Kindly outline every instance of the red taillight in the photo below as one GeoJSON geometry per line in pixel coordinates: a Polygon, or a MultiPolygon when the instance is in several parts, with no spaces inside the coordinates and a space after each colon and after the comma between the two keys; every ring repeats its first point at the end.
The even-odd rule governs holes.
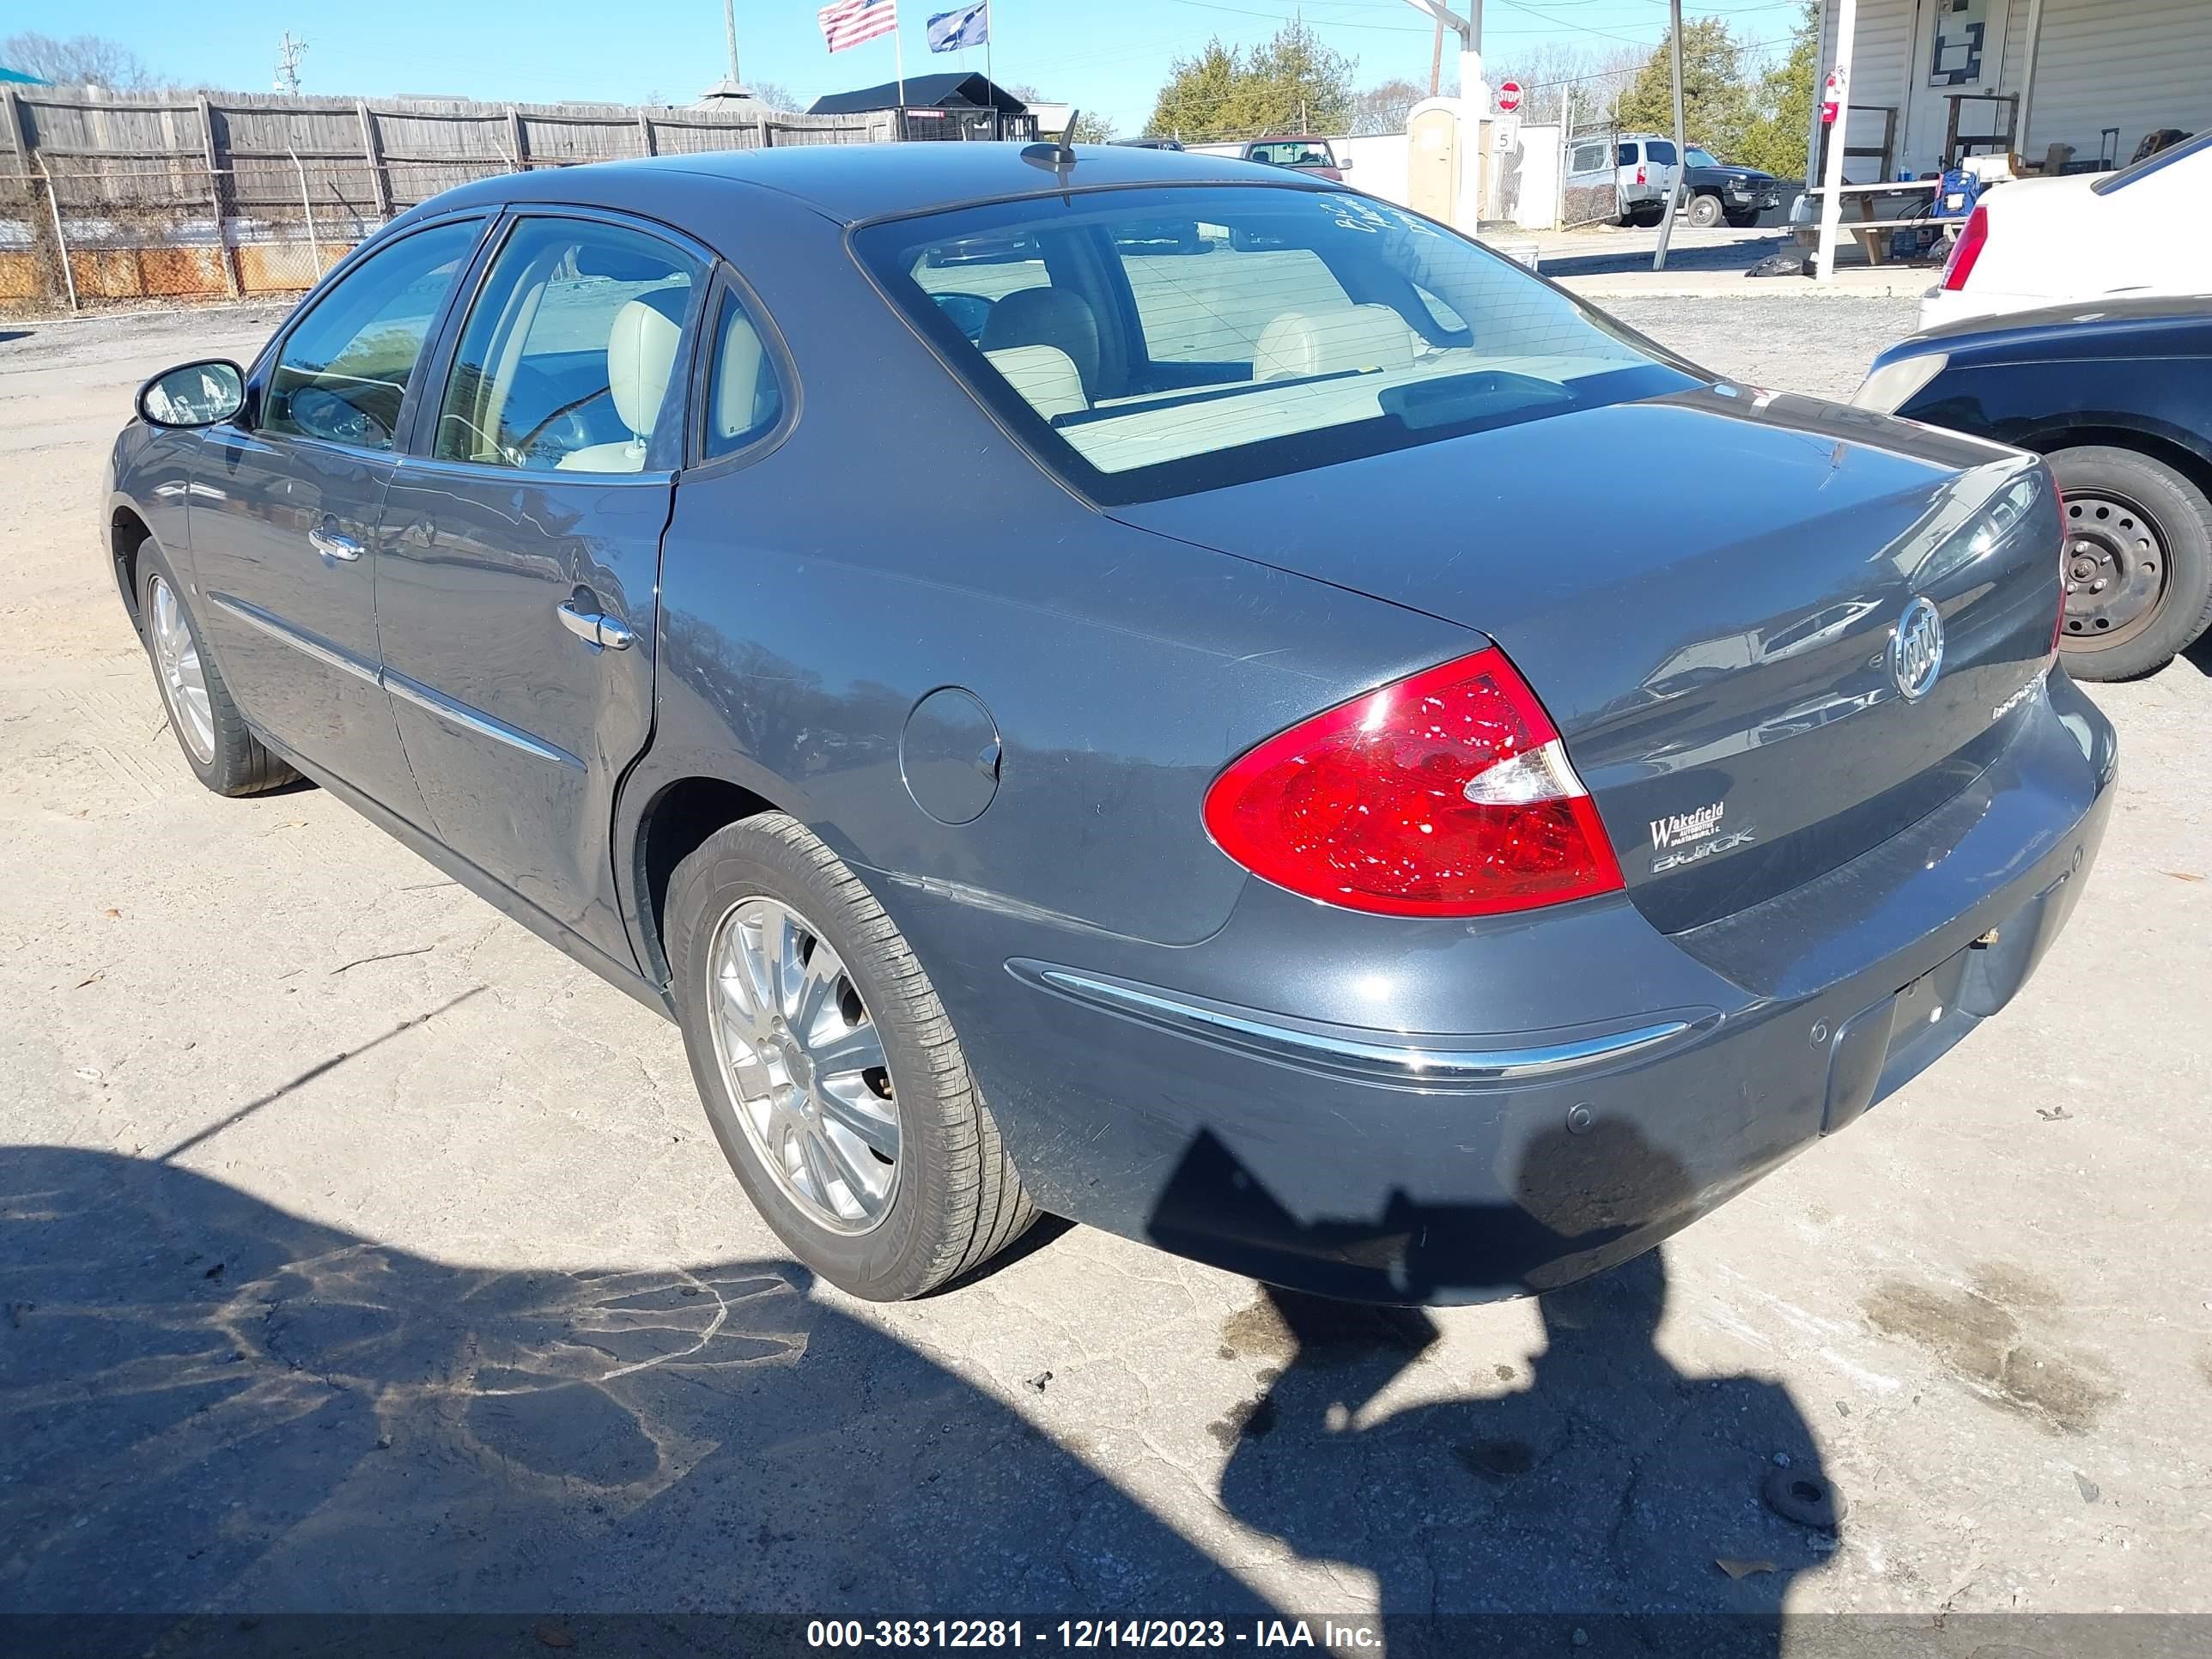
{"type": "Polygon", "coordinates": [[[1639,165],[1637,170],[1635,183],[1638,185],[1644,185],[1648,181],[1645,166],[1639,165]]]}
{"type": "Polygon", "coordinates": [[[1530,908],[1620,889],[1624,880],[1602,824],[1545,711],[1501,651],[1492,647],[1421,672],[1319,714],[1261,744],[1230,766],[1207,791],[1203,814],[1209,834],[1229,857],[1264,879],[1309,898],[1368,912],[1410,916],[1479,915],[1530,908]]]}
{"type": "Polygon", "coordinates": [[[1964,289],[1989,239],[1986,204],[1977,204],[1971,211],[1948,256],[1941,284],[1944,290],[1959,291],[1964,289]]]}

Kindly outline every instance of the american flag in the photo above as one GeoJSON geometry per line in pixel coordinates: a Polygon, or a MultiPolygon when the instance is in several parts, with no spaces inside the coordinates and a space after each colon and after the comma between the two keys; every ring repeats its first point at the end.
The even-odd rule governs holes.
{"type": "Polygon", "coordinates": [[[835,52],[895,32],[897,27],[896,0],[837,0],[817,11],[817,20],[830,53],[835,52]]]}

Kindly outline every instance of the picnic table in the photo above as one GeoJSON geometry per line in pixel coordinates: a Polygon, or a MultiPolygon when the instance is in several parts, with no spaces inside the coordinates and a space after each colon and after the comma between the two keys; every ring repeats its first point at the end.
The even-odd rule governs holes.
{"type": "MultiPolygon", "coordinates": [[[[1858,240],[1869,264],[1881,264],[1887,259],[1892,234],[1899,228],[1942,228],[1948,236],[1957,234],[1958,221],[1933,218],[1929,212],[1942,187],[1940,178],[1840,185],[1838,191],[1843,201],[1838,228],[1858,240]],[[1923,197],[1927,206],[1910,212],[1902,210],[1923,197]]],[[[1808,222],[1793,225],[1795,239],[1802,246],[1816,246],[1820,229],[1817,204],[1823,190],[1813,185],[1805,191],[1804,201],[1813,215],[1808,222]]]]}

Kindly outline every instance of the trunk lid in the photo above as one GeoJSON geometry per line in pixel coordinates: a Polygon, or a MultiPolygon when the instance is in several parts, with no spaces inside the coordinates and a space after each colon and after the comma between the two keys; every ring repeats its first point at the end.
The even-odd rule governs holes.
{"type": "Polygon", "coordinates": [[[1115,509],[1126,522],[1426,611],[1490,635],[1544,701],[1603,817],[1634,900],[1669,933],[1732,913],[1826,872],[1904,829],[1966,786],[1994,755],[2049,662],[2059,601],[2056,495],[2038,462],[2016,452],[1811,399],[1716,387],[1556,417],[1212,491],[1115,509]],[[1936,607],[1944,642],[1936,674],[1917,697],[1905,695],[1891,643],[1909,607],[1923,596],[1936,607]]]}

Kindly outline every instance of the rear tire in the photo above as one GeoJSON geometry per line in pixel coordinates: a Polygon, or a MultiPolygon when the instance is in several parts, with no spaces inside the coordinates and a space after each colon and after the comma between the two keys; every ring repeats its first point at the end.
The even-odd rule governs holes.
{"type": "Polygon", "coordinates": [[[802,1264],[851,1294],[881,1302],[914,1298],[977,1267],[1012,1243],[1036,1217],[969,1070],[950,1021],[920,963],[868,890],[818,837],[787,815],[773,811],[724,827],[677,866],[667,894],[667,944],[678,1015],[696,1082],[717,1139],[753,1204],[802,1264]]]}
{"type": "Polygon", "coordinates": [[[2159,460],[2131,450],[2102,445],[2053,451],[2047,459],[2066,499],[2063,525],[2069,590],[2060,640],[2065,666],[2075,678],[2096,682],[2126,679],[2157,670],[2195,641],[2212,623],[2212,501],[2196,481],[2159,460]]]}
{"type": "Polygon", "coordinates": [[[1701,193],[1692,198],[1687,208],[1687,222],[1692,227],[1702,228],[1710,228],[1720,222],[1723,214],[1723,204],[1717,197],[1701,193]]]}
{"type": "Polygon", "coordinates": [[[234,798],[256,794],[295,781],[300,775],[259,742],[235,706],[185,598],[184,589],[156,543],[150,537],[141,544],[135,567],[143,635],[172,730],[189,767],[205,787],[220,795],[234,798]]]}

